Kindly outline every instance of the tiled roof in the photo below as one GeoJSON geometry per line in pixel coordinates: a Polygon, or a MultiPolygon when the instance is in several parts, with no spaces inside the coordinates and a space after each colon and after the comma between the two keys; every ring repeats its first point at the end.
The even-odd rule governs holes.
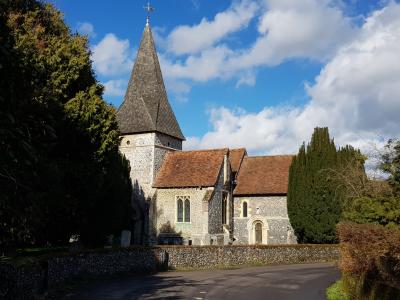
{"type": "Polygon", "coordinates": [[[242,148],[238,149],[233,149],[229,151],[229,156],[232,172],[237,173],[241,165],[243,159],[247,154],[246,150],[245,148],[242,148]]]}
{"type": "Polygon", "coordinates": [[[237,185],[234,191],[234,195],[270,195],[287,194],[288,186],[289,168],[292,162],[293,156],[289,155],[283,156],[269,156],[247,157],[244,158],[237,177],[237,185]]]}
{"type": "Polygon", "coordinates": [[[216,149],[212,150],[184,151],[169,152],[165,155],[164,161],[159,171],[154,184],[153,187],[158,188],[203,187],[210,187],[215,185],[224,160],[224,155],[228,153],[228,149],[216,149]]]}
{"type": "Polygon", "coordinates": [[[143,132],[152,132],[157,131],[177,138],[181,140],[185,140],[168,100],[156,51],[151,31],[150,26],[146,26],[142,38],[124,100],[117,112],[117,118],[119,129],[122,134],[138,133],[143,132]]]}

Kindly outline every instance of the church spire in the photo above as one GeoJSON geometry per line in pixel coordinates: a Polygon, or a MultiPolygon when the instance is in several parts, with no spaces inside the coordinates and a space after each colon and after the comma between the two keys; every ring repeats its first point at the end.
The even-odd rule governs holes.
{"type": "MultiPolygon", "coordinates": [[[[150,132],[160,132],[181,140],[185,139],[169,103],[164,84],[150,25],[146,23],[142,38],[124,100],[117,113],[117,118],[120,131],[123,134],[128,134],[150,132]]],[[[148,2],[148,13],[154,10],[148,2]]]]}

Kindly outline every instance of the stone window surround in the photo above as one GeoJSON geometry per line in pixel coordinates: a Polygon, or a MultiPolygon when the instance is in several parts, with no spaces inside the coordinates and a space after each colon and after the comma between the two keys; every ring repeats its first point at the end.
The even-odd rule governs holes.
{"type": "Polygon", "coordinates": [[[267,218],[263,216],[259,215],[255,215],[248,218],[249,219],[247,223],[248,237],[248,244],[253,245],[255,244],[255,232],[254,228],[256,223],[262,223],[262,244],[268,244],[268,234],[269,228],[267,220],[267,218]]]}
{"type": "Polygon", "coordinates": [[[240,213],[239,217],[236,218],[241,219],[248,219],[252,216],[251,214],[251,210],[252,210],[250,206],[249,205],[249,201],[250,203],[249,199],[242,199],[240,202],[240,213]],[[246,202],[247,204],[247,217],[244,217],[243,214],[243,203],[246,202]]]}
{"type": "Polygon", "coordinates": [[[250,217],[249,211],[250,212],[249,206],[249,202],[246,198],[245,200],[242,200],[240,204],[241,211],[240,214],[240,218],[242,218],[246,219],[250,217]],[[244,216],[243,211],[244,203],[246,203],[247,207],[247,214],[248,215],[244,216]]]}
{"type": "Polygon", "coordinates": [[[190,214],[192,213],[191,210],[191,197],[188,195],[175,195],[175,212],[176,216],[175,221],[177,224],[191,224],[191,220],[192,220],[191,216],[189,216],[190,221],[189,222],[185,222],[185,200],[189,200],[189,208],[190,214]],[[182,222],[178,221],[178,200],[181,200],[183,204],[183,210],[182,217],[183,221],[182,222]]]}

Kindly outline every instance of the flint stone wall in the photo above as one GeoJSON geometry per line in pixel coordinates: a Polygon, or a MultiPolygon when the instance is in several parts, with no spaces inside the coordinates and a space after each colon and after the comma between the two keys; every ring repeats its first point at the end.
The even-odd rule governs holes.
{"type": "Polygon", "coordinates": [[[209,244],[209,238],[207,239],[209,217],[208,213],[209,201],[206,195],[212,192],[212,188],[205,188],[201,189],[195,188],[185,188],[181,189],[157,189],[157,219],[156,221],[157,235],[162,237],[165,233],[160,231],[165,225],[169,224],[175,233],[183,238],[185,242],[188,240],[192,240],[193,244],[200,245],[209,244]],[[177,222],[177,207],[176,196],[190,196],[190,222],[177,222]]]}
{"type": "Polygon", "coordinates": [[[93,277],[123,273],[145,273],[154,272],[160,269],[162,257],[159,250],[148,248],[131,249],[114,251],[109,251],[102,253],[90,253],[92,252],[77,254],[72,256],[56,257],[48,260],[48,280],[50,288],[70,278],[85,276],[93,277]]]}
{"type": "Polygon", "coordinates": [[[162,246],[161,249],[165,250],[168,255],[168,269],[208,269],[218,267],[222,267],[246,265],[290,264],[295,263],[312,263],[334,261],[339,259],[339,247],[336,245],[256,245],[252,246],[248,245],[239,245],[235,246],[162,246]]]}
{"type": "Polygon", "coordinates": [[[35,295],[39,295],[45,293],[47,289],[47,275],[45,271],[45,267],[37,265],[33,266],[16,266],[9,264],[0,264],[0,299],[33,299],[35,295]]]}
{"type": "Polygon", "coordinates": [[[295,244],[296,242],[294,231],[290,223],[287,210],[287,196],[249,196],[247,197],[234,197],[234,235],[237,244],[255,244],[254,235],[254,224],[257,222],[261,222],[263,226],[262,237],[262,244],[295,244]],[[243,203],[247,201],[247,217],[243,217],[243,203]]]}
{"type": "Polygon", "coordinates": [[[339,259],[339,247],[335,245],[277,245],[273,246],[265,245],[249,246],[178,246],[144,247],[85,252],[48,258],[30,266],[16,266],[8,264],[0,264],[0,299],[37,299],[37,296],[46,292],[48,288],[53,288],[73,278],[108,276],[120,273],[131,274],[139,274],[166,270],[166,268],[179,270],[192,269],[210,269],[218,267],[223,267],[245,265],[283,264],[294,263],[311,263],[333,261],[339,259]]]}

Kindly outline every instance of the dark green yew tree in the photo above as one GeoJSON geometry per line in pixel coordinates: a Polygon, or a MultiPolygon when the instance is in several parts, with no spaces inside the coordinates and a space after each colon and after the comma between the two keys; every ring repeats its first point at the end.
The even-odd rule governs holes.
{"type": "Polygon", "coordinates": [[[120,231],[129,221],[131,190],[128,161],[118,152],[119,136],[114,108],[104,102],[102,98],[103,88],[97,81],[92,70],[87,39],[77,34],[72,34],[63,20],[61,13],[51,5],[34,0],[2,0],[0,4],[0,189],[0,247],[11,247],[31,245],[66,244],[71,234],[80,234],[85,244],[96,245],[102,244],[106,235],[120,231]]]}
{"type": "Polygon", "coordinates": [[[294,158],[290,168],[288,194],[288,211],[290,220],[300,243],[336,243],[335,227],[341,218],[342,208],[342,190],[338,187],[337,182],[331,179],[332,172],[346,165],[354,163],[360,155],[359,151],[354,149],[350,146],[337,150],[333,141],[329,136],[328,128],[315,128],[311,141],[307,146],[304,144],[300,147],[299,152],[294,158]]]}

